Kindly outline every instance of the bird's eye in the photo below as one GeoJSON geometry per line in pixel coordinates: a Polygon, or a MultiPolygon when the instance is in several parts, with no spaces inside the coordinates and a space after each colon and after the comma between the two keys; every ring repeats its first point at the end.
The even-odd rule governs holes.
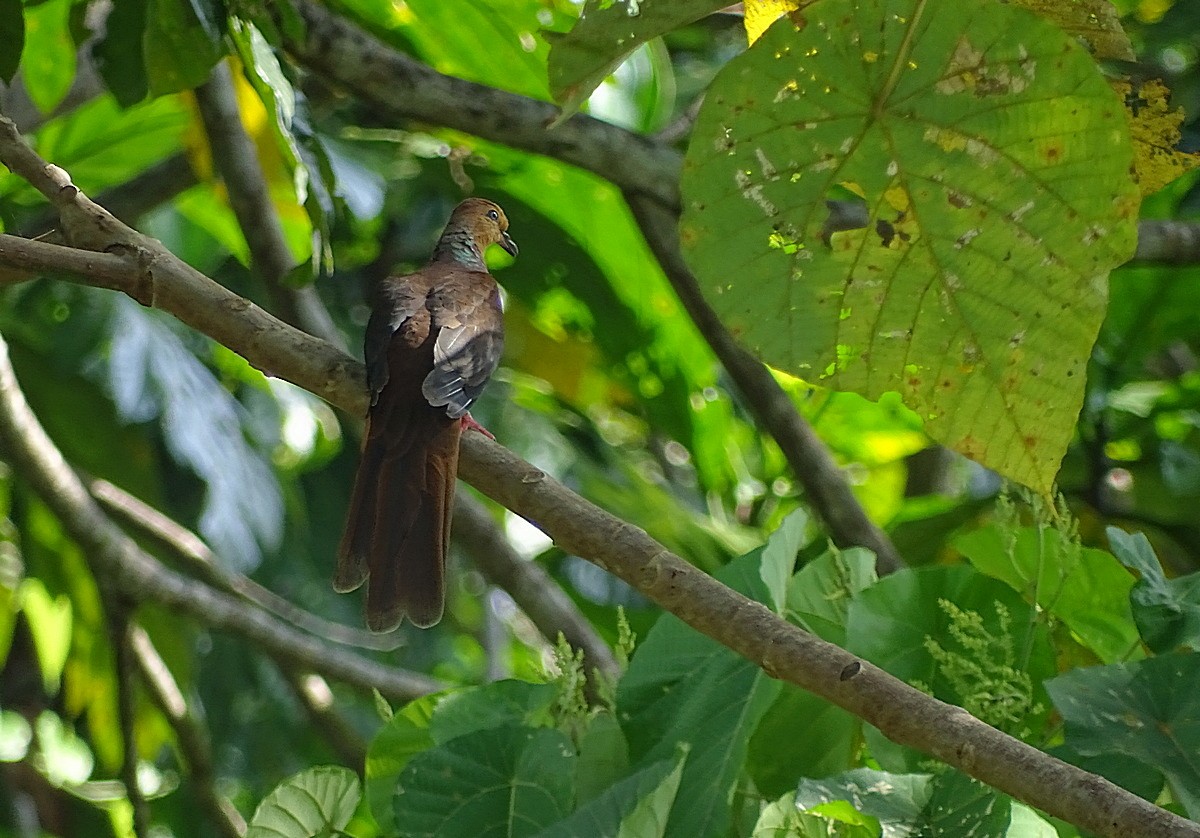
{"type": "Polygon", "coordinates": [[[494,209],[487,211],[487,218],[494,220],[498,220],[499,216],[498,212],[494,209]]]}

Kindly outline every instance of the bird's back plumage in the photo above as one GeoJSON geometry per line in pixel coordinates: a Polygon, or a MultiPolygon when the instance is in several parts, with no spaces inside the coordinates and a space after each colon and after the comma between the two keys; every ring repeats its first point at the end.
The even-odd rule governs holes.
{"type": "Polygon", "coordinates": [[[412,275],[388,278],[381,284],[366,335],[365,352],[371,401],[361,459],[340,550],[334,588],[348,592],[367,582],[367,627],[379,632],[393,629],[406,617],[419,626],[435,625],[443,614],[445,571],[462,421],[498,363],[504,339],[498,287],[482,262],[482,250],[493,240],[515,253],[502,212],[493,220],[488,214],[500,208],[479,199],[468,199],[455,211],[430,264],[412,275]]]}

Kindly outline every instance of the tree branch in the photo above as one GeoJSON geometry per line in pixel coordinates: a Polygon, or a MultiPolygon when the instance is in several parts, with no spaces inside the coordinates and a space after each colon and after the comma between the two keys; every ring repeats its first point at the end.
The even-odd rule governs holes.
{"type": "Polygon", "coordinates": [[[174,732],[195,795],[222,838],[242,838],[246,830],[246,823],[232,803],[216,790],[214,767],[209,738],[202,721],[190,708],[177,683],[144,629],[134,625],[129,635],[134,661],[152,702],[163,715],[174,732]]]}
{"type": "Polygon", "coordinates": [[[7,345],[0,339],[0,440],[12,465],[62,521],[67,533],[79,544],[97,576],[136,601],[152,599],[209,626],[239,634],[276,657],[366,690],[373,688],[399,701],[438,691],[444,685],[428,676],[384,666],[326,644],[228,595],[166,569],[145,552],[106,517],[39,424],[21,393],[8,357],[7,345]]]}
{"type": "Polygon", "coordinates": [[[403,644],[399,637],[375,634],[327,620],[294,604],[242,574],[235,573],[224,568],[199,536],[115,485],[103,480],[91,480],[88,484],[89,493],[105,507],[166,547],[174,558],[183,564],[192,575],[214,588],[234,595],[313,635],[338,644],[379,651],[391,651],[403,644]]]}
{"type": "Polygon", "coordinates": [[[903,562],[887,535],[871,521],[853,494],[849,483],[825,446],[799,412],[767,367],[735,341],[702,296],[696,280],[680,253],[676,215],[636,195],[626,195],[626,199],[647,241],[688,313],[734,381],[759,422],[776,440],[817,513],[822,518],[835,542],[842,546],[861,545],[875,553],[877,569],[881,576],[903,567],[903,562]]]}
{"type": "Polygon", "coordinates": [[[595,668],[614,680],[620,675],[620,668],[610,648],[553,578],[537,563],[524,560],[516,554],[484,505],[469,494],[460,493],[455,500],[454,530],[460,544],[483,574],[492,582],[505,590],[552,645],[560,632],[572,646],[583,650],[588,670],[595,668]]]}
{"type": "Polygon", "coordinates": [[[304,40],[287,40],[286,46],[299,62],[371,105],[372,113],[387,121],[415,120],[459,130],[507,145],[545,154],[600,175],[627,191],[643,194],[668,207],[678,207],[678,177],[683,159],[676,151],[647,138],[579,113],[550,130],[546,128],[560,116],[556,105],[437,73],[414,59],[388,47],[327,7],[305,0],[292,4],[305,22],[304,40]]]}
{"type": "MultiPolygon", "coordinates": [[[[961,708],[938,701],[848,653],[805,632],[688,564],[637,528],[610,515],[482,435],[470,433],[463,438],[459,472],[472,485],[540,527],[564,549],[614,573],[695,628],[762,667],[767,674],[805,688],[878,727],[890,740],[919,749],[1026,803],[1102,836],[1200,837],[1200,824],[1187,821],[1097,776],[1060,761],[977,720],[961,708]]],[[[351,683],[373,683],[362,670],[368,663],[342,653],[332,660],[321,659],[323,648],[305,636],[293,646],[280,644],[270,618],[210,589],[161,569],[105,518],[35,420],[16,385],[4,346],[0,343],[0,436],[17,468],[62,519],[72,537],[128,592],[159,588],[157,599],[211,624],[230,628],[286,657],[303,658],[299,646],[316,646],[304,664],[351,683]]],[[[149,301],[178,309],[189,323],[209,322],[193,313],[225,310],[227,316],[208,333],[261,369],[286,370],[289,379],[350,412],[361,413],[367,404],[361,366],[314,338],[281,323],[190,268],[185,270],[161,245],[129,231],[122,234],[154,256],[146,270],[157,273],[149,301]]],[[[99,230],[110,229],[106,214],[76,191],[62,204],[65,218],[95,219],[99,230]]],[[[4,121],[0,118],[0,160],[22,166],[4,140],[4,121]]],[[[387,682],[412,695],[412,680],[387,682]]],[[[48,189],[57,199],[61,186],[51,179],[48,189]]]]}
{"type": "Polygon", "coordinates": [[[297,60],[370,105],[374,115],[395,121],[418,120],[461,130],[517,148],[550,156],[596,173],[622,189],[646,239],[687,310],[738,387],[759,424],[775,438],[837,544],[865,546],[875,552],[880,573],[889,573],[903,564],[886,534],[871,522],[828,451],[763,364],[736,343],[704,300],[679,250],[677,227],[680,200],[678,183],[683,157],[669,145],[578,114],[552,129],[546,127],[557,110],[545,103],[440,74],[393,50],[312,0],[298,0],[295,7],[306,20],[306,40],[287,43],[297,60]]]}
{"type": "MultiPolygon", "coordinates": [[[[109,591],[106,600],[106,615],[108,623],[110,643],[113,649],[117,694],[118,723],[122,744],[122,759],[120,774],[132,812],[133,833],[138,838],[148,838],[151,822],[149,805],[141,789],[138,777],[139,758],[136,733],[137,704],[136,700],[134,652],[131,643],[131,632],[133,625],[131,620],[132,604],[119,592],[109,591]]],[[[106,580],[101,580],[101,590],[107,589],[106,580]]]]}
{"type": "Polygon", "coordinates": [[[227,62],[221,61],[213,69],[209,81],[195,90],[196,99],[215,165],[226,186],[230,203],[249,248],[252,266],[262,279],[274,304],[284,320],[343,349],[344,340],[312,285],[296,288],[287,286],[287,278],[295,264],[254,145],[243,125],[231,74],[227,62]]]}

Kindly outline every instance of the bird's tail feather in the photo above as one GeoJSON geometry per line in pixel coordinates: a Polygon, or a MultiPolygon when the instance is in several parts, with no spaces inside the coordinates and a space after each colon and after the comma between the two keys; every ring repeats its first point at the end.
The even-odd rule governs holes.
{"type": "Polygon", "coordinates": [[[460,422],[447,417],[440,411],[425,413],[431,426],[409,428],[404,440],[368,437],[354,491],[334,586],[348,591],[367,581],[366,619],[369,629],[379,632],[393,630],[406,617],[421,628],[436,624],[442,617],[444,600],[444,559],[448,542],[461,430],[460,422]]]}

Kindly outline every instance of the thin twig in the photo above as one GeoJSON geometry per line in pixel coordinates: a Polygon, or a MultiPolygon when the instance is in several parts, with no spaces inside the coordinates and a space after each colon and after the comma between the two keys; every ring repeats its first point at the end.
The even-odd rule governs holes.
{"type": "MultiPolygon", "coordinates": [[[[133,832],[137,838],[148,838],[151,822],[149,803],[142,792],[138,778],[139,757],[136,734],[137,727],[136,674],[135,656],[131,643],[132,624],[130,617],[132,606],[120,592],[110,590],[106,597],[109,638],[113,651],[117,694],[118,725],[122,742],[122,762],[120,772],[132,813],[133,832]]],[[[107,588],[105,580],[100,579],[102,588],[107,588]]]]}
{"type": "Polygon", "coordinates": [[[162,513],[116,486],[104,480],[94,479],[88,482],[89,492],[105,507],[159,542],[194,575],[214,588],[234,594],[309,633],[338,644],[380,651],[391,651],[404,644],[398,635],[380,635],[329,621],[294,604],[242,574],[235,573],[222,566],[200,537],[162,513]]]}
{"type": "Polygon", "coordinates": [[[443,684],[428,676],[382,665],[319,640],[238,599],[163,567],[106,517],[35,418],[21,392],[8,357],[7,344],[0,339],[0,441],[9,461],[60,519],[69,535],[80,545],[96,576],[135,601],[152,600],[213,628],[231,631],[251,641],[269,654],[369,692],[373,688],[396,700],[406,700],[443,689],[443,684]]]}
{"type": "Polygon", "coordinates": [[[242,838],[246,830],[246,823],[232,803],[217,791],[214,767],[209,736],[199,715],[191,709],[176,681],[146,632],[139,626],[133,625],[128,636],[134,661],[150,699],[166,719],[173,731],[195,796],[222,838],[242,838]]]}

